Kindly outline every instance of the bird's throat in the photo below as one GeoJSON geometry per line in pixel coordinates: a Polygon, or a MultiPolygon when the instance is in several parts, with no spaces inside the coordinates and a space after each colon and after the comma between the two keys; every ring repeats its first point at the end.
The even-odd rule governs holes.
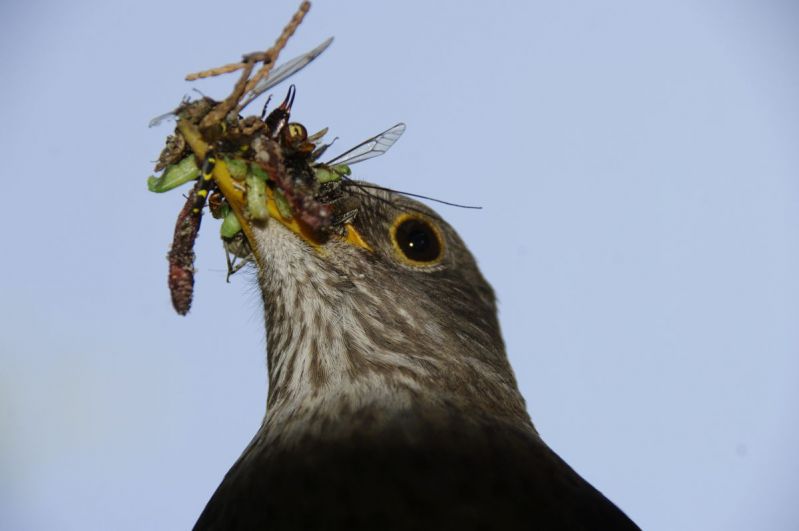
{"type": "Polygon", "coordinates": [[[276,222],[263,228],[256,238],[262,244],[260,252],[265,259],[258,276],[265,309],[269,386],[266,417],[260,434],[267,439],[290,441],[305,437],[333,439],[367,432],[380,433],[401,419],[414,419],[408,426],[430,419],[458,415],[501,418],[522,422],[532,427],[508,365],[490,361],[504,356],[504,352],[470,355],[465,344],[442,322],[394,300],[386,301],[384,285],[364,263],[329,260],[338,250],[328,250],[327,256],[314,250],[276,222]]]}

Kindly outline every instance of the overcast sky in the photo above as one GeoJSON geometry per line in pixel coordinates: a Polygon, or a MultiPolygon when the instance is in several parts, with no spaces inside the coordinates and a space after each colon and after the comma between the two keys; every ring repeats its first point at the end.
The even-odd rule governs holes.
{"type": "MultiPolygon", "coordinates": [[[[386,156],[358,165],[355,177],[412,192],[485,207],[478,212],[434,205],[461,233],[497,292],[508,351],[533,420],[547,443],[647,530],[795,530],[799,524],[799,326],[799,32],[799,11],[794,2],[743,1],[674,2],[317,2],[284,53],[284,61],[332,36],[337,40],[317,61],[293,79],[298,88],[293,116],[314,131],[328,125],[341,150],[402,120],[409,130],[386,156]]],[[[0,53],[5,238],[0,278],[0,528],[20,530],[162,530],[190,528],[217,484],[260,425],[265,405],[265,344],[260,302],[251,273],[225,281],[225,264],[214,221],[207,219],[199,237],[195,302],[189,317],[177,317],[168,300],[165,256],[182,198],[179,192],[157,196],[146,191],[146,181],[170,128],[147,129],[149,119],[174,107],[194,87],[216,98],[228,94],[232,78],[186,84],[185,73],[229,62],[271,44],[299,2],[268,2],[85,2],[3,2],[0,53]]]]}

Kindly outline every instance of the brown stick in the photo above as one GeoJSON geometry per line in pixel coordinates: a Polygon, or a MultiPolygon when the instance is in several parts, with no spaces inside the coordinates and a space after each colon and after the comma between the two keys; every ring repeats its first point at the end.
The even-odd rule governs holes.
{"type": "Polygon", "coordinates": [[[235,108],[245,91],[249,77],[254,67],[254,63],[250,62],[245,62],[245,67],[239,79],[230,95],[222,102],[214,107],[212,111],[205,115],[200,125],[201,130],[217,123],[224,119],[228,112],[235,108]]]}
{"type": "Polygon", "coordinates": [[[185,78],[186,81],[193,81],[199,79],[218,76],[223,74],[235,72],[245,66],[245,62],[240,62],[236,63],[232,63],[219,67],[199,72],[188,74],[185,78]]]}
{"type": "MultiPolygon", "coordinates": [[[[247,90],[251,90],[257,82],[268,74],[282,49],[301,23],[311,6],[310,2],[306,0],[299,7],[273,46],[257,60],[264,62],[264,66],[259,70],[247,86],[247,90]]],[[[185,79],[189,81],[231,73],[244,68],[249,61],[246,60],[186,75],[185,79]]],[[[260,54],[251,54],[247,57],[258,55],[260,54]]]]}
{"type": "Polygon", "coordinates": [[[302,2],[297,11],[289,22],[285,27],[273,46],[266,52],[267,57],[269,61],[264,60],[264,65],[253,77],[249,82],[247,86],[247,91],[252,90],[255,85],[262,79],[267,76],[273,67],[279,55],[291,37],[302,22],[304,18],[311,6],[310,2],[306,0],[302,2]]]}

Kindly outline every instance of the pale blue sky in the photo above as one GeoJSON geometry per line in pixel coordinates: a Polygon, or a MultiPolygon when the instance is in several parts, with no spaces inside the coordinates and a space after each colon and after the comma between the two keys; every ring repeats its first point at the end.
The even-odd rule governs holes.
{"type": "MultiPolygon", "coordinates": [[[[285,52],[284,60],[310,49],[332,34],[337,40],[317,61],[293,79],[298,88],[294,116],[312,129],[330,126],[342,150],[400,120],[409,130],[387,156],[358,165],[356,176],[392,187],[486,207],[481,212],[436,207],[459,230],[497,291],[507,348],[536,426],[555,450],[647,530],[793,530],[799,526],[799,326],[799,33],[799,10],[794,2],[446,2],[317,2],[285,52]]],[[[213,2],[5,2],[0,35],[6,232],[0,283],[0,528],[23,530],[178,529],[190,527],[219,481],[258,427],[265,404],[264,338],[258,297],[251,275],[237,275],[228,286],[215,224],[206,219],[198,246],[198,281],[193,311],[182,319],[169,304],[165,256],[182,197],[147,193],[145,182],[169,128],[147,129],[148,119],[173,107],[194,86],[215,97],[226,94],[232,79],[186,84],[181,76],[270,45],[298,2],[231,2],[237,14],[213,2]]]]}

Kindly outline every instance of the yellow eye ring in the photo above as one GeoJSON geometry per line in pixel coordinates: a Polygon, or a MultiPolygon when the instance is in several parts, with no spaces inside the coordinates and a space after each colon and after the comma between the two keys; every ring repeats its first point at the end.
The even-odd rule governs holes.
{"type": "Polygon", "coordinates": [[[397,256],[403,263],[416,267],[428,267],[440,263],[444,256],[445,247],[443,235],[438,227],[422,216],[403,213],[397,216],[391,226],[390,231],[391,242],[397,256]]]}

